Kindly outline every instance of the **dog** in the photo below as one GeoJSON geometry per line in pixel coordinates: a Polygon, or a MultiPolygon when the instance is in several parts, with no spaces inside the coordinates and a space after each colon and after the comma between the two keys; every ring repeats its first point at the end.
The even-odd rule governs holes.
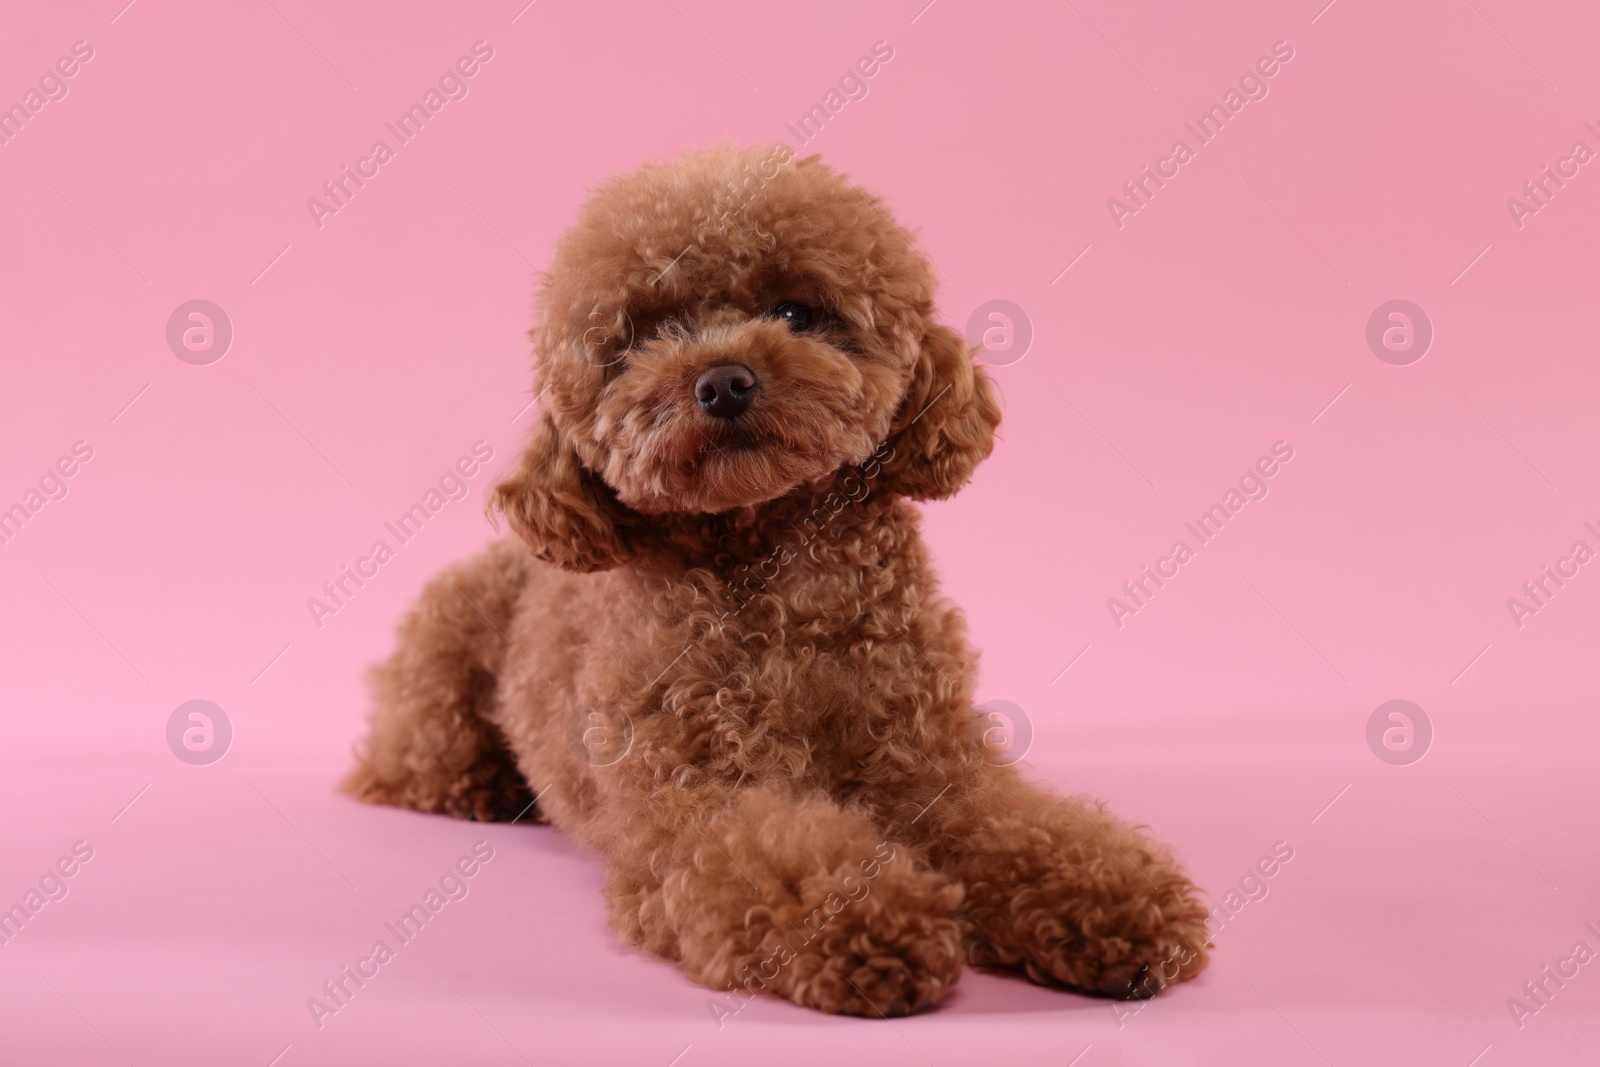
{"type": "Polygon", "coordinates": [[[373,670],[371,727],[344,788],[362,800],[480,820],[548,822],[604,859],[610,920],[620,938],[675,962],[690,979],[719,990],[769,993],[826,1012],[888,1018],[929,1008],[952,991],[966,963],[1018,971],[1038,983],[1101,996],[1142,998],[1199,972],[1207,961],[1206,911],[1173,855],[1096,802],[1036,785],[987,748],[972,702],[976,664],[960,612],[940,599],[913,502],[950,498],[990,453],[1000,415],[992,386],[961,335],[936,320],[931,266],[882,203],[812,157],[723,146],[648,165],[597,189],[554,251],[530,335],[541,411],[528,444],[489,502],[515,533],[433,580],[400,626],[393,656],[373,670]]]}

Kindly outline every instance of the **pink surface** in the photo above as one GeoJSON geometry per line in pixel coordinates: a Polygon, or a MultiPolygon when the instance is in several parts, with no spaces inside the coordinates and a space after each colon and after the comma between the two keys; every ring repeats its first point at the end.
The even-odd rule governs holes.
{"type": "Polygon", "coordinates": [[[1543,1064],[1600,1062],[1600,965],[1571,962],[1561,987],[1540,972],[1600,943],[1596,765],[1600,564],[1570,555],[1576,541],[1600,551],[1594,237],[1600,218],[1600,93],[1593,8],[1490,0],[1195,5],[863,3],[770,7],[692,0],[601,7],[545,1],[409,6],[99,0],[15,8],[0,46],[0,101],[19,101],[82,40],[90,49],[0,148],[5,389],[0,392],[0,506],[40,504],[0,550],[4,744],[0,749],[0,905],[55,894],[0,951],[0,1062],[21,1064],[712,1063],[1543,1064]],[[597,865],[548,828],[481,826],[356,805],[332,792],[365,712],[360,676],[425,578],[488,539],[480,498],[530,425],[524,339],[534,274],[590,184],[643,158],[719,139],[778,141],[879,40],[894,54],[810,142],[915,226],[943,276],[942,313],[959,327],[987,300],[1012,301],[1032,325],[1031,349],[992,355],[1006,410],[1002,443],[969,490],[928,512],[927,537],[984,653],[981,695],[1015,702],[1033,724],[1032,773],[1102,795],[1176,845],[1217,903],[1281,840],[1295,855],[1220,931],[1209,971],[1137,1012],[972,971],[941,1011],[888,1025],[758,1002],[718,1029],[705,992],[606,933],[597,865]],[[467,889],[319,1029],[306,1004],[478,840],[494,850],[467,889]],[[305,603],[480,440],[494,459],[344,607],[317,627],[305,603]],[[306,206],[479,40],[493,50],[449,102],[334,215],[306,206]],[[168,718],[196,698],[221,706],[233,731],[224,760],[191,766],[168,749],[168,718]],[[1433,733],[1425,760],[1395,766],[1367,744],[1373,709],[1400,698],[1423,708],[1433,733]],[[168,348],[168,318],[192,299],[221,306],[234,334],[223,359],[197,366],[168,348]],[[1185,530],[1281,440],[1294,453],[1207,545],[1185,530]],[[1367,343],[1368,318],[1393,299],[1425,310],[1432,345],[1394,353],[1367,343]],[[1292,51],[1207,144],[1188,129],[1278,43],[1292,51]],[[1178,569],[1133,615],[1107,605],[1148,564],[1178,569]],[[1516,1016],[1507,1001],[1543,978],[1549,1003],[1516,1016]],[[1535,602],[1522,591],[1548,565],[1570,575],[1535,602]],[[1194,558],[1161,564],[1181,537],[1194,558]]]}

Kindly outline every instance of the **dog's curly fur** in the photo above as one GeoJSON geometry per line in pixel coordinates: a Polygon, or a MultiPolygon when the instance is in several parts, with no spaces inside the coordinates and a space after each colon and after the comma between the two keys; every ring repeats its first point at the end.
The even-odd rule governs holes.
{"type": "Polygon", "coordinates": [[[935,321],[931,268],[879,202],[811,158],[792,162],[784,151],[718,148],[645,167],[598,190],[554,252],[532,338],[543,411],[527,448],[492,502],[521,538],[503,540],[434,580],[401,627],[395,653],[374,671],[372,728],[345,787],[362,799],[487,821],[533,813],[604,857],[613,925],[623,938],[677,962],[691,978],[718,989],[764,990],[825,1011],[884,1017],[926,1009],[951,991],[965,962],[1018,969],[1037,982],[1108,996],[1147,996],[1206,963],[1205,911],[1177,862],[1143,833],[1083,798],[1063,798],[988,757],[972,708],[976,659],[958,611],[940,600],[911,501],[949,497],[989,453],[1000,414],[989,383],[960,335],[935,321]],[[723,364],[741,364],[757,382],[750,410],[735,419],[711,417],[694,397],[700,374],[723,364]],[[792,312],[773,314],[786,301],[816,309],[810,328],[792,312]]]}

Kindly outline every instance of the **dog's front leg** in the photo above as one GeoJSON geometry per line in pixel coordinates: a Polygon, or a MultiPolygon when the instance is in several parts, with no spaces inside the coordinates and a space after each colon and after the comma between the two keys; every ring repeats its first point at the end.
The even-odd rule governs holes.
{"type": "Polygon", "coordinates": [[[1025,781],[1013,768],[984,766],[929,812],[919,825],[940,869],[964,886],[965,900],[962,911],[972,963],[1022,968],[1036,982],[1116,997],[1151,997],[1167,984],[1192,978],[1207,962],[1206,908],[1196,899],[1196,890],[1175,859],[1144,832],[1109,815],[1093,800],[1065,797],[1025,781]]]}
{"type": "Polygon", "coordinates": [[[664,788],[612,815],[616,847],[610,850],[607,892],[615,925],[624,938],[674,960],[696,981],[735,994],[723,1011],[732,1012],[751,994],[764,991],[819,1010],[876,1017],[912,1013],[939,1001],[957,981],[962,965],[961,927],[952,916],[961,899],[960,888],[928,866],[904,844],[889,840],[868,816],[821,795],[749,786],[738,788],[664,788]]]}

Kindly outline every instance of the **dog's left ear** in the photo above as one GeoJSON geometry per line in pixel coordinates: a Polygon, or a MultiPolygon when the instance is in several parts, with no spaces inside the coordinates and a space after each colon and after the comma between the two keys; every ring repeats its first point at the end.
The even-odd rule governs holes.
{"type": "Polygon", "coordinates": [[[587,572],[614,568],[633,557],[627,533],[632,518],[599,477],[585,467],[575,450],[546,411],[534,429],[531,441],[506,479],[496,487],[488,507],[506,518],[515,532],[529,545],[535,556],[570,571],[587,572]]]}
{"type": "Polygon", "coordinates": [[[990,382],[962,337],[950,328],[931,323],[924,334],[916,368],[887,442],[893,453],[882,460],[884,483],[889,490],[918,500],[937,500],[951,496],[965,484],[977,465],[990,454],[1000,414],[990,382]]]}

